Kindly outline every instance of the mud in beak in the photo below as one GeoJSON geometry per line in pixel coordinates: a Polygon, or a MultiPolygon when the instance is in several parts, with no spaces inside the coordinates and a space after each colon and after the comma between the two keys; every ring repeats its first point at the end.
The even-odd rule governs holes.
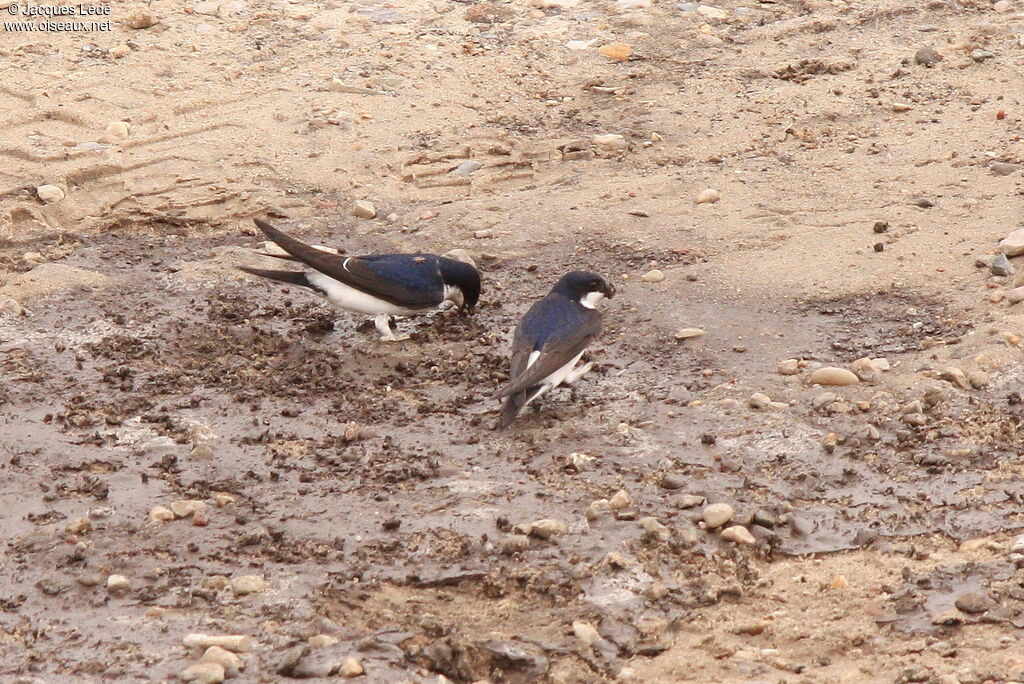
{"type": "Polygon", "coordinates": [[[616,292],[615,287],[610,283],[606,282],[606,289],[604,290],[605,296],[609,299],[613,298],[616,292]]]}

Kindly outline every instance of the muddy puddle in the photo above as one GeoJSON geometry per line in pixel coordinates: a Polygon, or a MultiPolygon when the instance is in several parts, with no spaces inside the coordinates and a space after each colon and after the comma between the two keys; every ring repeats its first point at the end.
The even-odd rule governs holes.
{"type": "MultiPolygon", "coordinates": [[[[881,383],[835,389],[829,401],[817,401],[826,390],[775,374],[776,363],[791,356],[834,364],[872,354],[897,363],[931,344],[956,345],[972,323],[950,326],[941,302],[883,291],[863,298],[793,304],[734,300],[727,284],[706,280],[699,255],[648,252],[593,242],[547,249],[528,262],[485,259],[485,297],[474,319],[440,313],[401,322],[413,340],[386,346],[356,317],[337,313],[307,292],[268,285],[232,271],[232,264],[254,261],[254,237],[195,234],[158,236],[111,234],[84,239],[61,235],[32,247],[63,266],[106,275],[103,284],[79,284],[32,301],[28,317],[0,317],[0,454],[6,545],[0,592],[4,628],[30,646],[2,643],[4,675],[95,677],[113,681],[176,674],[195,658],[180,643],[187,632],[251,634],[259,643],[246,667],[253,680],[327,676],[352,652],[380,682],[440,673],[454,680],[536,681],[555,672],[574,672],[583,681],[613,675],[628,657],[662,653],[670,632],[642,626],[684,624],[696,609],[736,597],[736,586],[757,578],[749,560],[889,544],[886,538],[938,533],[960,540],[1023,526],[1021,481],[991,476],[1013,451],[1017,414],[1005,408],[1012,385],[976,398],[938,381],[924,396],[925,426],[906,425],[901,406],[922,397],[881,383]],[[684,302],[634,281],[617,280],[593,373],[573,392],[560,390],[504,433],[492,432],[511,330],[528,303],[586,254],[589,266],[614,278],[652,259],[689,275],[684,302]],[[704,502],[728,502],[758,540],[749,550],[724,541],[699,523],[704,502]],[[206,523],[148,521],[152,507],[186,499],[211,502],[206,523]],[[268,591],[238,596],[218,578],[263,574],[268,591]],[[603,638],[581,649],[569,624],[590,621],[603,638]],[[715,321],[713,332],[695,340],[675,342],[672,331],[715,321]],[[112,573],[129,577],[131,589],[115,596],[102,585],[112,573]],[[778,406],[754,410],[746,400],[753,391],[768,391],[778,406]],[[305,639],[321,632],[339,641],[311,650],[305,639]],[[622,490],[628,495],[614,508],[587,509],[622,490]],[[554,535],[525,526],[539,520],[558,521],[554,535]]],[[[981,571],[959,568],[923,587],[912,578],[902,614],[907,629],[934,629],[930,616],[981,571]]],[[[9,270],[31,272],[19,259],[25,245],[7,245],[1,255],[9,270]]]]}

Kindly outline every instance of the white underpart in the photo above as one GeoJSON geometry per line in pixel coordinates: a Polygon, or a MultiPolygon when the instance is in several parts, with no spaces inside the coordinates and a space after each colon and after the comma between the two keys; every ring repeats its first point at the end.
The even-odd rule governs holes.
{"type": "Polygon", "coordinates": [[[457,306],[464,306],[465,302],[463,291],[459,287],[445,284],[443,287],[443,300],[450,301],[457,306]]]}
{"type": "Polygon", "coordinates": [[[354,288],[319,272],[308,272],[307,277],[310,283],[324,291],[327,297],[335,306],[348,311],[375,316],[383,314],[390,315],[408,315],[415,310],[396,305],[354,288]]]}
{"type": "Polygon", "coordinates": [[[585,307],[591,309],[595,309],[597,304],[605,297],[604,293],[599,291],[592,291],[580,298],[580,304],[585,307]]]}
{"type": "MultiPolygon", "coordinates": [[[[592,368],[592,363],[588,363],[574,372],[575,367],[583,355],[585,350],[579,353],[564,365],[539,382],[540,388],[523,404],[523,408],[542,395],[564,383],[571,384],[592,368]]],[[[540,355],[541,351],[533,351],[527,361],[527,369],[532,366],[540,355]]]]}
{"type": "MultiPolygon", "coordinates": [[[[276,243],[268,240],[263,243],[263,251],[269,254],[280,256],[290,256],[290,254],[276,243]]],[[[312,245],[313,248],[323,252],[336,255],[340,255],[340,251],[336,248],[329,247],[321,245],[312,245]]]]}

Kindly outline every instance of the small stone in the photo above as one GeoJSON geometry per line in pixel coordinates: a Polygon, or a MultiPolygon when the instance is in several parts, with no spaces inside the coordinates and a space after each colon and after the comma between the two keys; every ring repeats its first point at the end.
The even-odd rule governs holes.
{"type": "Polygon", "coordinates": [[[627,141],[623,135],[615,134],[602,134],[593,136],[593,143],[598,147],[607,151],[618,151],[626,149],[627,145],[627,141]]]}
{"type": "Polygon", "coordinates": [[[823,392],[814,397],[811,402],[812,408],[819,411],[826,408],[834,402],[836,402],[839,398],[834,392],[823,392]]]}
{"type": "Polygon", "coordinates": [[[125,57],[132,52],[131,48],[125,44],[119,44],[109,50],[109,54],[112,58],[116,59],[120,59],[125,57]]]}
{"type": "Polygon", "coordinates": [[[992,58],[995,56],[993,52],[983,49],[979,48],[971,51],[970,55],[972,59],[976,62],[982,62],[992,58]]]}
{"type": "Polygon", "coordinates": [[[207,444],[198,444],[191,449],[189,457],[198,460],[212,460],[214,456],[214,452],[211,446],[207,444]]]}
{"type": "Polygon", "coordinates": [[[683,475],[675,473],[668,473],[663,476],[659,482],[659,485],[663,488],[669,490],[675,490],[683,488],[689,482],[688,478],[683,475]]]}
{"type": "Polygon", "coordinates": [[[665,274],[661,270],[653,269],[639,277],[641,281],[649,283],[658,283],[665,280],[665,274]]]}
{"type": "Polygon", "coordinates": [[[466,160],[453,169],[449,173],[452,175],[463,177],[467,177],[482,168],[483,164],[474,160],[466,160]]]}
{"type": "Polygon", "coordinates": [[[993,10],[998,13],[1007,13],[1013,10],[1013,3],[1009,0],[999,0],[993,4],[993,10]]]}
{"type": "Polygon", "coordinates": [[[200,661],[203,663],[215,663],[221,666],[228,676],[236,676],[240,670],[244,669],[244,663],[240,657],[234,653],[218,646],[210,646],[204,653],[200,661]]]}
{"type": "Polygon", "coordinates": [[[707,203],[709,204],[718,202],[720,198],[720,194],[716,189],[708,188],[699,193],[695,201],[698,204],[703,204],[707,203]]]}
{"type": "Polygon", "coordinates": [[[219,3],[208,0],[204,0],[194,4],[192,7],[194,13],[209,16],[220,16],[221,7],[219,3]]]}
{"type": "Polygon", "coordinates": [[[552,519],[540,519],[531,524],[531,534],[542,539],[549,539],[555,536],[565,534],[568,530],[566,524],[558,520],[552,519]]]}
{"type": "Polygon", "coordinates": [[[687,509],[702,505],[706,502],[706,498],[700,495],[684,494],[675,497],[671,500],[674,506],[681,509],[687,509]]]}
{"type": "Polygon", "coordinates": [[[830,588],[839,590],[847,588],[849,585],[849,581],[845,575],[840,574],[835,576],[830,583],[830,588]]]}
{"type": "Polygon", "coordinates": [[[1011,232],[1004,238],[1000,241],[999,246],[1001,252],[1008,257],[1012,257],[1024,254],[1024,229],[1018,229],[1011,232]]]}
{"type": "Polygon", "coordinates": [[[969,383],[975,389],[983,389],[989,384],[990,380],[989,374],[987,372],[979,370],[975,370],[967,373],[966,376],[969,383]]]}
{"type": "Polygon", "coordinates": [[[758,409],[763,409],[769,407],[772,402],[771,398],[767,395],[763,393],[755,393],[748,398],[747,403],[751,408],[758,409]]]}
{"type": "Polygon", "coordinates": [[[481,230],[474,231],[473,236],[476,239],[482,239],[489,238],[493,236],[493,231],[489,229],[483,229],[481,230]]]}
{"type": "Polygon", "coordinates": [[[262,575],[242,575],[231,580],[231,587],[234,593],[239,596],[257,593],[261,593],[267,590],[268,584],[262,575]]]}
{"type": "Polygon", "coordinates": [[[92,523],[89,517],[78,517],[69,521],[65,527],[65,532],[74,535],[82,534],[91,530],[92,528],[92,523]]]}
{"type": "Polygon", "coordinates": [[[917,51],[914,58],[915,63],[928,67],[932,67],[943,59],[943,56],[933,48],[929,46],[925,46],[917,51]]]}
{"type": "Polygon", "coordinates": [[[999,161],[994,161],[989,164],[989,172],[996,176],[1007,176],[1016,172],[1022,168],[1021,164],[1011,163],[999,161]]]}
{"type": "Polygon", "coordinates": [[[150,13],[142,10],[138,10],[129,15],[125,23],[132,29],[139,30],[151,27],[157,23],[157,19],[150,13]]]}
{"type": "Polygon", "coordinates": [[[447,251],[443,256],[447,258],[453,259],[470,265],[476,267],[476,262],[475,260],[469,251],[461,248],[458,248],[447,251]]]}
{"type": "Polygon", "coordinates": [[[246,653],[251,651],[253,646],[253,641],[252,637],[245,635],[236,635],[216,636],[197,633],[192,633],[185,636],[181,643],[187,648],[201,649],[205,650],[213,646],[217,646],[229,651],[236,653],[246,653]]]}
{"type": "Polygon", "coordinates": [[[702,513],[702,519],[709,528],[716,528],[721,526],[728,522],[733,518],[734,510],[729,504],[723,503],[716,503],[705,507],[702,513]]]}
{"type": "Polygon", "coordinates": [[[919,427],[927,424],[927,419],[925,415],[921,413],[908,413],[903,416],[903,421],[910,425],[919,427]]]}
{"type": "Polygon", "coordinates": [[[170,509],[176,518],[186,518],[200,512],[205,512],[207,508],[207,504],[203,501],[199,500],[181,500],[173,502],[170,506],[170,509]]]}
{"type": "Polygon", "coordinates": [[[837,367],[823,367],[814,371],[810,376],[809,380],[811,384],[816,384],[828,386],[842,386],[856,384],[860,381],[856,374],[849,370],[837,367]]]}
{"type": "Polygon", "coordinates": [[[947,367],[939,370],[939,377],[944,380],[951,382],[963,389],[971,389],[971,385],[967,378],[965,373],[959,368],[955,367],[947,367]]]}
{"type": "Polygon", "coordinates": [[[21,316],[25,314],[25,309],[18,301],[10,297],[6,297],[0,300],[0,313],[7,313],[16,316],[21,316]]]}
{"type": "Polygon", "coordinates": [[[973,591],[961,594],[956,598],[955,603],[956,608],[965,613],[974,614],[978,614],[986,612],[996,607],[996,602],[986,594],[982,592],[973,591]]]}
{"type": "Polygon", "coordinates": [[[886,221],[876,221],[873,226],[873,232],[877,234],[885,233],[889,230],[890,224],[886,221]]]}
{"type": "Polygon", "coordinates": [[[499,543],[499,550],[505,554],[512,554],[529,549],[530,545],[530,539],[526,535],[520,534],[512,534],[501,539],[499,543]]]}
{"type": "Polygon", "coordinates": [[[618,511],[627,508],[630,504],[630,499],[625,490],[618,490],[608,501],[609,508],[613,511],[618,511]]]}
{"type": "Polygon", "coordinates": [[[897,102],[893,102],[890,106],[891,111],[898,113],[905,112],[913,110],[913,106],[909,104],[905,103],[897,102]]]}
{"type": "Polygon", "coordinates": [[[589,623],[581,621],[573,621],[572,626],[573,632],[577,639],[588,645],[593,645],[603,639],[597,629],[589,623]]]}
{"type": "Polygon", "coordinates": [[[105,132],[108,137],[115,139],[128,139],[130,131],[129,123],[122,121],[113,121],[107,125],[105,132]]]}
{"type": "Polygon", "coordinates": [[[220,663],[212,662],[202,662],[191,666],[184,670],[181,675],[181,679],[186,682],[198,682],[201,684],[217,684],[224,681],[226,676],[225,669],[220,663]]]}
{"type": "Polygon", "coordinates": [[[1005,298],[1011,305],[1019,303],[1024,300],[1024,287],[1017,287],[1005,292],[1005,298]]]}
{"type": "Polygon", "coordinates": [[[970,552],[982,549],[998,550],[1000,546],[999,543],[990,537],[981,537],[983,538],[978,538],[966,540],[959,545],[958,551],[963,552],[970,552]]]}
{"type": "Polygon", "coordinates": [[[721,533],[722,538],[735,543],[746,544],[755,544],[756,540],[746,527],[739,525],[735,525],[724,529],[721,533]]]}
{"type": "Polygon", "coordinates": [[[684,340],[696,338],[705,335],[705,330],[698,328],[682,328],[675,333],[675,338],[678,340],[684,340]]]}
{"type": "Polygon", "coordinates": [[[1024,553],[1024,535],[1019,535],[1012,540],[1009,545],[1008,550],[1011,553],[1024,553]]]}
{"type": "Polygon", "coordinates": [[[352,657],[347,657],[342,663],[337,673],[340,676],[346,678],[352,678],[360,676],[364,674],[364,668],[356,658],[352,657]]]}
{"type": "Polygon", "coordinates": [[[371,219],[375,218],[377,214],[376,206],[371,202],[364,200],[358,200],[353,205],[352,214],[358,218],[371,219]]]}
{"type": "Polygon", "coordinates": [[[126,592],[130,589],[131,585],[127,577],[121,575],[113,574],[108,577],[106,581],[106,587],[108,591],[113,594],[126,592]]]}
{"type": "Polygon", "coordinates": [[[490,24],[504,22],[510,20],[513,16],[513,12],[509,7],[493,2],[482,2],[467,9],[464,15],[465,20],[473,23],[490,24]]]}
{"type": "Polygon", "coordinates": [[[318,634],[308,638],[307,642],[311,647],[318,648],[333,646],[339,643],[339,639],[330,635],[322,634],[318,634]]]}
{"type": "Polygon", "coordinates": [[[599,54],[604,56],[615,62],[620,62],[628,60],[632,52],[632,48],[629,44],[618,42],[614,42],[603,46],[598,49],[599,54]]]}
{"type": "Polygon", "coordinates": [[[36,193],[40,200],[48,204],[54,202],[64,199],[65,195],[64,191],[60,187],[53,185],[41,185],[36,187],[36,193]]]}
{"type": "Polygon", "coordinates": [[[588,520],[592,521],[611,515],[612,511],[609,505],[609,501],[606,499],[600,499],[591,503],[588,507],[585,514],[588,520]]]}
{"type": "Polygon", "coordinates": [[[728,18],[729,14],[726,10],[707,5],[700,5],[696,8],[697,12],[708,18],[719,20],[728,18]]]}
{"type": "Polygon", "coordinates": [[[572,452],[567,458],[567,465],[579,472],[581,472],[590,468],[594,465],[596,458],[588,454],[581,452],[572,452]]]}
{"type": "Polygon", "coordinates": [[[670,536],[670,532],[669,528],[652,516],[647,516],[638,521],[645,531],[645,532],[662,540],[667,540],[670,536]]]}
{"type": "Polygon", "coordinates": [[[1006,277],[1014,275],[1014,268],[1005,254],[998,254],[992,261],[989,267],[990,271],[993,275],[1006,277]]]}
{"type": "Polygon", "coordinates": [[[785,375],[796,375],[800,370],[799,360],[795,359],[789,359],[782,361],[778,364],[776,369],[778,374],[785,375]]]}

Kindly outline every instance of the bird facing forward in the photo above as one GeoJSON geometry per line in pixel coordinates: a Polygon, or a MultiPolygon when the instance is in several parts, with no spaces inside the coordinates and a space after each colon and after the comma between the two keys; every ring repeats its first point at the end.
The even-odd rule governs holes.
{"type": "Polygon", "coordinates": [[[300,262],[312,270],[306,271],[273,270],[239,267],[242,271],[273,280],[309,288],[322,294],[337,307],[350,312],[371,315],[383,341],[399,341],[409,337],[395,335],[392,316],[422,313],[437,307],[445,301],[451,301],[464,313],[471,313],[478,302],[481,290],[480,274],[475,267],[461,261],[427,253],[344,256],[327,249],[308,245],[285,234],[264,221],[254,219],[258,228],[283,250],[285,254],[265,254],[278,258],[300,262]]]}
{"type": "Polygon", "coordinates": [[[536,302],[522,318],[515,331],[513,343],[509,383],[496,397],[505,399],[496,429],[506,428],[527,405],[552,389],[562,384],[571,385],[592,368],[592,361],[576,368],[583,354],[602,329],[602,315],[594,308],[601,299],[614,297],[615,289],[599,275],[583,271],[572,271],[563,276],[545,297],[536,302]]]}

